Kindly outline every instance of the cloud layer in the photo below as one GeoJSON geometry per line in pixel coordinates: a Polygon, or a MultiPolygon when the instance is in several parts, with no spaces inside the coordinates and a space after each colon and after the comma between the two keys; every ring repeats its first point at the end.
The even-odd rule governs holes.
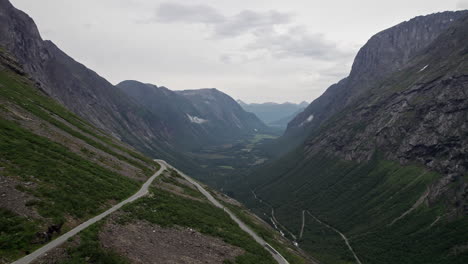
{"type": "Polygon", "coordinates": [[[188,5],[166,2],[159,5],[156,11],[156,16],[149,21],[164,23],[191,23],[204,24],[211,27],[215,36],[220,37],[234,37],[260,29],[270,28],[275,25],[286,24],[290,23],[291,19],[291,14],[281,13],[273,10],[265,12],[257,12],[249,10],[244,10],[233,16],[225,16],[215,8],[205,5],[188,5]]]}
{"type": "Polygon", "coordinates": [[[220,58],[221,61],[226,63],[241,62],[248,62],[250,56],[244,53],[251,51],[261,51],[269,53],[269,55],[278,59],[288,57],[306,57],[318,60],[334,60],[342,58],[348,59],[352,52],[345,52],[339,49],[335,43],[327,40],[323,34],[309,32],[305,26],[297,25],[293,23],[293,16],[292,14],[271,10],[264,12],[258,12],[250,10],[243,10],[236,14],[231,16],[225,15],[218,10],[208,5],[189,5],[166,2],[159,5],[154,16],[148,22],[165,23],[200,24],[207,26],[211,31],[212,37],[221,39],[245,36],[249,36],[250,40],[243,48],[243,54],[234,55],[230,54],[223,54],[220,58]]]}

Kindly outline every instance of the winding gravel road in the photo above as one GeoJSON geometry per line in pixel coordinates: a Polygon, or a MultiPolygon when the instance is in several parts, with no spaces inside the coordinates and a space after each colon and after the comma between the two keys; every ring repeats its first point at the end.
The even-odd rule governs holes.
{"type": "Polygon", "coordinates": [[[289,262],[275,249],[259,236],[243,222],[233,213],[229,209],[225,207],[217,200],[197,182],[190,177],[186,175],[172,166],[166,162],[162,160],[155,160],[162,165],[163,164],[175,170],[185,179],[194,185],[212,204],[219,208],[223,209],[239,226],[243,230],[249,234],[254,240],[265,248],[273,257],[279,264],[289,264],[289,262]]]}
{"type": "Polygon", "coordinates": [[[158,171],[145,182],[138,192],[130,197],[97,216],[96,216],[81,224],[47,244],[28,255],[15,261],[11,264],[26,264],[30,263],[49,251],[67,241],[67,240],[86,228],[102,219],[112,213],[116,211],[126,204],[134,201],[140,198],[148,193],[148,189],[151,184],[155,178],[159,176],[166,168],[165,163],[160,163],[161,167],[158,171]]]}

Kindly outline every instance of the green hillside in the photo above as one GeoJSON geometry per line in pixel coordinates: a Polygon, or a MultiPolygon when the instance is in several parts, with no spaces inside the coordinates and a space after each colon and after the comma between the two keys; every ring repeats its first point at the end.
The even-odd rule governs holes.
{"type": "Polygon", "coordinates": [[[134,193],[139,187],[140,183],[157,170],[159,165],[123,144],[103,134],[40,92],[29,79],[24,76],[20,69],[9,55],[3,52],[0,55],[1,62],[0,81],[0,150],[2,154],[0,160],[0,177],[5,184],[1,187],[7,201],[3,200],[0,221],[1,230],[0,241],[0,261],[6,262],[27,253],[45,243],[61,232],[65,231],[134,193]]]}

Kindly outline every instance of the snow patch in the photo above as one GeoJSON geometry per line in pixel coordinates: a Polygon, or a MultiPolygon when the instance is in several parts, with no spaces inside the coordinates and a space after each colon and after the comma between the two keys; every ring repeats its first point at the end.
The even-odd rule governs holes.
{"type": "Polygon", "coordinates": [[[423,68],[421,68],[419,72],[421,72],[425,70],[429,65],[424,66],[423,68]]]}
{"type": "Polygon", "coordinates": [[[312,114],[298,126],[302,127],[304,124],[311,122],[314,118],[314,115],[312,114]]]}
{"type": "Polygon", "coordinates": [[[208,120],[203,119],[199,117],[193,116],[192,116],[189,114],[187,114],[188,118],[189,118],[190,122],[198,124],[202,124],[208,122],[208,120]]]}

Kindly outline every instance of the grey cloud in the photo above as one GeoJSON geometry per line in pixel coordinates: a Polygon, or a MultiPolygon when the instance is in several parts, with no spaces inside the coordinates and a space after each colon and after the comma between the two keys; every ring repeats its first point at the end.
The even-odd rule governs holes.
{"type": "Polygon", "coordinates": [[[156,16],[152,20],[153,22],[166,23],[193,23],[204,24],[212,27],[214,36],[219,37],[235,37],[252,31],[257,29],[273,27],[275,25],[291,23],[291,15],[272,10],[273,11],[261,12],[257,12],[249,10],[245,10],[233,16],[226,16],[222,14],[216,9],[212,7],[204,5],[185,5],[167,2],[160,5],[156,11],[156,16]]]}
{"type": "Polygon", "coordinates": [[[264,28],[270,28],[274,26],[274,25],[287,24],[291,22],[291,16],[288,14],[282,13],[275,11],[270,11],[262,13],[252,11],[248,10],[245,10],[234,16],[227,19],[222,23],[215,25],[214,31],[217,36],[235,36],[240,35],[247,32],[264,28]]]}
{"type": "Polygon", "coordinates": [[[299,26],[288,29],[285,33],[279,33],[273,30],[267,31],[258,31],[255,33],[256,39],[246,47],[249,49],[256,50],[268,50],[274,57],[307,57],[322,60],[347,59],[354,54],[353,52],[343,51],[338,48],[336,44],[327,40],[321,33],[311,33],[303,26],[299,26]]]}
{"type": "MultiPolygon", "coordinates": [[[[341,51],[333,42],[326,40],[322,34],[309,32],[304,26],[295,26],[292,22],[292,15],[272,10],[264,12],[258,12],[250,10],[244,10],[232,16],[226,16],[216,9],[206,5],[187,5],[165,2],[167,3],[160,4],[156,11],[156,16],[150,21],[161,23],[175,23],[204,24],[211,28],[213,33],[213,38],[226,38],[239,36],[250,33],[253,38],[252,42],[246,46],[244,51],[265,51],[277,58],[290,57],[306,57],[321,60],[327,60],[348,58],[352,53],[341,51]],[[282,25],[285,32],[280,33],[277,29],[276,25],[282,25]]],[[[249,62],[241,55],[224,55],[219,59],[224,63],[238,63],[249,62]]]]}
{"type": "Polygon", "coordinates": [[[156,11],[156,15],[155,19],[157,22],[168,23],[197,23],[212,24],[223,23],[226,18],[215,9],[209,6],[203,5],[184,5],[173,3],[168,2],[160,4],[156,11]]]}

